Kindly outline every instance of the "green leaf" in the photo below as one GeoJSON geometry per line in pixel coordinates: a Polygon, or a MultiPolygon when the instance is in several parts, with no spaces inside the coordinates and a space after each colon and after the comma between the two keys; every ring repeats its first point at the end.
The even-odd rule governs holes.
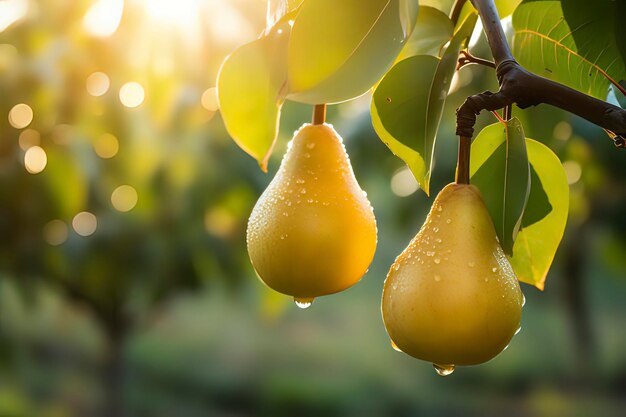
{"type": "Polygon", "coordinates": [[[451,21],[447,15],[441,11],[432,7],[424,6],[420,6],[417,22],[413,32],[397,59],[398,61],[411,56],[420,55],[428,55],[439,56],[441,50],[444,44],[452,38],[454,29],[451,21]]]}
{"type": "Polygon", "coordinates": [[[504,251],[509,255],[513,253],[513,245],[522,222],[522,218],[530,192],[530,171],[523,129],[518,119],[514,117],[505,124],[498,123],[485,127],[472,143],[470,167],[471,183],[479,188],[493,220],[497,235],[504,251]]]}
{"type": "Polygon", "coordinates": [[[288,64],[289,84],[289,99],[310,104],[335,103],[351,99],[364,93],[374,85],[385,73],[393,63],[413,29],[417,19],[418,7],[418,0],[316,0],[303,2],[294,23],[289,44],[288,64]]]}
{"type": "Polygon", "coordinates": [[[284,16],[272,29],[268,34],[235,50],[225,61],[219,71],[217,85],[220,110],[227,131],[239,146],[258,161],[262,170],[267,172],[267,163],[277,135],[280,112],[286,93],[287,74],[286,67],[290,26],[288,21],[293,17],[293,13],[284,16]]]}
{"type": "Polygon", "coordinates": [[[446,98],[455,69],[460,49],[471,34],[477,18],[475,12],[465,22],[454,36],[441,59],[428,55],[421,55],[408,58],[397,63],[382,80],[375,90],[371,107],[372,121],[377,134],[396,156],[400,157],[408,166],[424,191],[428,194],[431,172],[432,159],[436,136],[441,119],[446,98]]]}
{"type": "Polygon", "coordinates": [[[554,80],[603,100],[607,97],[609,82],[617,87],[620,80],[626,79],[626,65],[621,54],[614,35],[616,29],[621,30],[621,26],[616,28],[614,19],[617,1],[607,0],[571,0],[565,1],[538,0],[522,2],[513,15],[514,36],[513,43],[513,52],[520,64],[540,75],[554,80]]]}
{"type": "MultiPolygon", "coordinates": [[[[495,0],[494,4],[495,3],[500,19],[503,19],[511,15],[515,11],[516,7],[520,4],[522,0],[495,0]]],[[[459,22],[457,24],[457,28],[463,20],[471,11],[475,11],[475,9],[470,1],[467,1],[464,6],[460,14],[459,22]]]]}
{"type": "Polygon", "coordinates": [[[509,258],[512,266],[519,280],[543,289],[548,271],[551,265],[564,232],[568,216],[569,202],[569,188],[565,172],[557,156],[546,146],[539,142],[530,139],[526,139],[529,161],[536,176],[532,178],[531,190],[526,211],[522,223],[522,227],[515,241],[513,249],[513,256],[509,258]],[[537,222],[528,219],[537,213],[535,207],[545,206],[544,198],[548,198],[549,211],[537,222]]]}

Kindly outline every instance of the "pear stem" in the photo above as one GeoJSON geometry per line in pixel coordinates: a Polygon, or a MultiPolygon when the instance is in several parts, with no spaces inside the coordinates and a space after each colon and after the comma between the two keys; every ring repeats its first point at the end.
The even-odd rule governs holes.
{"type": "Polygon", "coordinates": [[[314,106],[313,118],[312,123],[315,125],[321,125],[325,123],[326,117],[326,108],[327,108],[326,104],[319,104],[314,106]]]}
{"type": "Polygon", "coordinates": [[[460,136],[458,154],[457,169],[457,173],[456,184],[470,184],[470,160],[471,142],[471,138],[466,136],[460,136]]]}

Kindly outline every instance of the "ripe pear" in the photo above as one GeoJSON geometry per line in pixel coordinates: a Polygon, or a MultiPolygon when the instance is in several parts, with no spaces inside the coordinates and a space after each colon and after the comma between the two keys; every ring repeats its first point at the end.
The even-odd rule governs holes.
{"type": "Polygon", "coordinates": [[[305,124],[295,134],[281,163],[279,170],[256,204],[249,219],[247,233],[247,246],[251,261],[260,279],[272,289],[294,297],[299,307],[306,307],[317,297],[342,291],[359,281],[367,270],[373,258],[377,241],[377,229],[373,210],[366,196],[357,183],[341,138],[330,124],[305,124]]]}
{"type": "Polygon", "coordinates": [[[433,363],[438,373],[443,376],[451,373],[456,365],[471,365],[483,363],[493,358],[506,347],[520,326],[523,297],[518,281],[498,241],[492,221],[479,191],[475,186],[464,184],[449,184],[437,196],[421,230],[394,262],[385,281],[382,302],[382,313],[385,326],[395,348],[415,357],[433,363]]]}

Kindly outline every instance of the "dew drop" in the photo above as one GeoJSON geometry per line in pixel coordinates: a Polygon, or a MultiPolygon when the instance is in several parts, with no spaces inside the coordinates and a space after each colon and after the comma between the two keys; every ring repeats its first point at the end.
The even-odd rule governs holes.
{"type": "Polygon", "coordinates": [[[434,252],[432,251],[427,251],[426,254],[428,257],[432,257],[434,254],[434,252]]]}
{"type": "Polygon", "coordinates": [[[453,373],[455,369],[455,365],[445,365],[433,364],[433,366],[438,375],[443,377],[451,375],[453,373]]]}
{"type": "Polygon", "coordinates": [[[315,147],[315,143],[313,142],[309,143],[305,146],[309,149],[313,149],[315,147]]]}
{"type": "Polygon", "coordinates": [[[397,346],[393,340],[392,339],[391,344],[392,348],[396,351],[398,352],[402,352],[402,350],[397,346]]]}
{"type": "Polygon", "coordinates": [[[440,212],[442,211],[442,206],[438,206],[437,211],[440,212]]]}
{"type": "Polygon", "coordinates": [[[436,234],[439,230],[439,228],[438,227],[434,227],[433,230],[436,234]]]}
{"type": "Polygon", "coordinates": [[[436,282],[440,282],[441,281],[441,277],[439,275],[435,275],[434,279],[436,282]]]}
{"type": "Polygon", "coordinates": [[[435,264],[440,264],[441,261],[440,258],[435,258],[434,260],[435,264]]]}
{"type": "Polygon", "coordinates": [[[493,269],[492,267],[492,272],[494,272],[494,274],[497,270],[497,269],[495,266],[493,269]]]}
{"type": "Polygon", "coordinates": [[[294,297],[294,301],[297,307],[301,309],[306,309],[310,307],[312,305],[314,298],[302,298],[294,297]]]}
{"type": "Polygon", "coordinates": [[[289,214],[287,212],[283,212],[283,216],[288,217],[289,214]]]}
{"type": "Polygon", "coordinates": [[[296,182],[298,184],[303,184],[306,182],[302,179],[297,179],[296,182]]]}
{"type": "Polygon", "coordinates": [[[309,203],[313,203],[314,200],[311,198],[310,198],[306,201],[309,203]]]}
{"type": "Polygon", "coordinates": [[[451,219],[447,219],[446,222],[448,224],[450,224],[452,220],[451,219]]]}
{"type": "Polygon", "coordinates": [[[306,194],[306,189],[304,188],[303,187],[300,191],[301,194],[306,194]]]}

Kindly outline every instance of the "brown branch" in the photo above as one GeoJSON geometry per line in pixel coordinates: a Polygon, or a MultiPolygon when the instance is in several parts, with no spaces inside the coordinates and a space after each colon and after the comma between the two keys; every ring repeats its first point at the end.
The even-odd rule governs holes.
{"type": "Polygon", "coordinates": [[[473,134],[476,117],[482,110],[498,110],[514,104],[523,109],[544,103],[557,107],[579,116],[611,132],[615,135],[613,140],[617,146],[624,143],[626,136],[626,110],[590,96],[561,84],[529,72],[515,61],[503,31],[495,4],[493,0],[470,0],[479,13],[496,65],[496,72],[501,89],[497,93],[487,92],[469,97],[457,111],[457,135],[470,138],[473,134]]]}
{"type": "Polygon", "coordinates": [[[456,26],[460,17],[461,12],[466,2],[466,0],[455,0],[455,2],[453,6],[449,17],[452,22],[454,26],[456,26]]]}
{"type": "Polygon", "coordinates": [[[490,67],[495,69],[496,67],[495,62],[476,57],[467,50],[461,50],[459,54],[458,62],[457,67],[457,71],[467,65],[476,64],[485,66],[490,67]]]}
{"type": "Polygon", "coordinates": [[[326,115],[326,108],[327,108],[326,104],[322,104],[318,105],[315,105],[313,113],[313,118],[312,123],[315,125],[321,125],[325,123],[326,115]]]}

